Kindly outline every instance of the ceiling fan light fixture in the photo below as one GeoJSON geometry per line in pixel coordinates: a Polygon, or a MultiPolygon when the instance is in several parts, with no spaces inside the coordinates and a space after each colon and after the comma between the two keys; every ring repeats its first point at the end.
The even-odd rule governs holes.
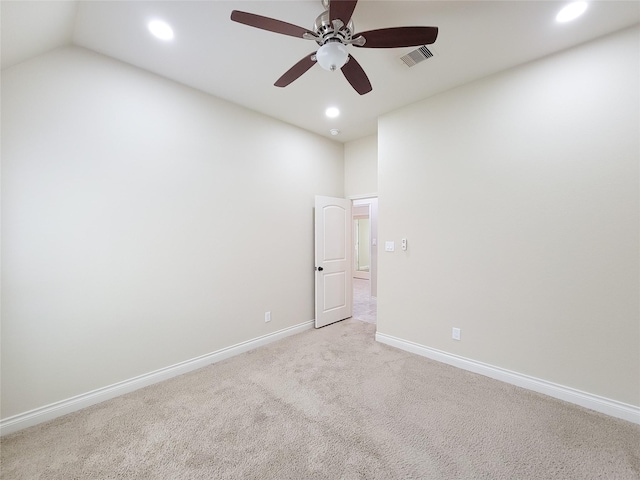
{"type": "Polygon", "coordinates": [[[321,46],[316,53],[316,58],[319,65],[324,69],[329,71],[333,71],[341,69],[347,61],[349,55],[346,46],[339,42],[335,41],[331,42],[328,42],[321,46]]]}
{"type": "Polygon", "coordinates": [[[363,95],[372,91],[372,86],[364,70],[352,55],[348,53],[347,46],[352,45],[359,48],[393,48],[418,47],[434,43],[438,35],[438,27],[420,26],[390,27],[355,33],[352,16],[358,0],[322,0],[325,11],[317,17],[313,27],[313,31],[284,21],[252,13],[235,10],[231,11],[231,20],[238,23],[279,34],[315,41],[319,46],[317,52],[308,54],[286,71],[273,85],[280,87],[285,87],[300,77],[317,63],[325,70],[332,71],[340,69],[348,82],[358,94],[363,95]]]}
{"type": "Polygon", "coordinates": [[[575,19],[581,15],[586,11],[587,7],[587,2],[583,1],[577,1],[567,5],[558,13],[556,17],[556,21],[561,23],[568,22],[575,19]]]}

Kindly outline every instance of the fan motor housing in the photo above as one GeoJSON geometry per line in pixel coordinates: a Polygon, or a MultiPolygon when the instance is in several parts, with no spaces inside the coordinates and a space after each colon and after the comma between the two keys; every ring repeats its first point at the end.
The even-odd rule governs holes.
{"type": "Polygon", "coordinates": [[[351,19],[346,26],[342,25],[333,25],[330,21],[329,11],[327,10],[316,18],[313,28],[313,30],[319,37],[315,40],[319,45],[323,45],[329,41],[338,41],[342,43],[350,43],[354,29],[354,25],[351,19]]]}

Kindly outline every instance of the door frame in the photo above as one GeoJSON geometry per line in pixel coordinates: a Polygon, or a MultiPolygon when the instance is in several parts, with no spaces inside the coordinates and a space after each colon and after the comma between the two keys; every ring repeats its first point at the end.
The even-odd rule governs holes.
{"type": "Polygon", "coordinates": [[[378,270],[378,222],[378,194],[367,194],[348,197],[352,204],[352,206],[361,205],[369,205],[370,233],[370,268],[369,272],[371,296],[377,298],[378,270]]]}
{"type": "Polygon", "coordinates": [[[363,205],[354,205],[352,201],[352,244],[353,248],[352,275],[355,278],[370,280],[371,261],[371,223],[370,218],[371,208],[371,204],[363,205]],[[359,252],[360,241],[359,243],[359,227],[356,226],[356,220],[369,219],[368,232],[368,241],[369,263],[367,271],[359,270],[358,268],[359,252]],[[360,213],[356,213],[356,207],[367,207],[367,211],[366,215],[360,213]]]}

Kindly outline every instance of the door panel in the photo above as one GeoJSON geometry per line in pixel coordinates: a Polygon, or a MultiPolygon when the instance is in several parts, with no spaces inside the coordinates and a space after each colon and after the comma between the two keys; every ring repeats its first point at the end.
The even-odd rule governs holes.
{"type": "Polygon", "coordinates": [[[346,257],[346,250],[343,240],[346,234],[344,224],[345,213],[344,209],[333,205],[329,205],[323,208],[324,244],[322,258],[323,261],[343,261],[346,257]]]}
{"type": "Polygon", "coordinates": [[[346,298],[345,294],[346,286],[346,275],[342,272],[323,275],[324,287],[324,303],[323,308],[325,312],[346,307],[346,298]]]}
{"type": "Polygon", "coordinates": [[[350,317],[352,313],[351,246],[351,202],[345,199],[317,196],[315,206],[315,266],[316,270],[315,293],[315,324],[316,328],[350,317]]]}

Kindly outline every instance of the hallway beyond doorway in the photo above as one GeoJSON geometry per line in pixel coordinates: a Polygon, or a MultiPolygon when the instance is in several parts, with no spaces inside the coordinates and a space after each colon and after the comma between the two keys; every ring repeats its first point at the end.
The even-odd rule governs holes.
{"type": "Polygon", "coordinates": [[[353,278],[353,313],[352,318],[369,323],[376,324],[377,318],[377,298],[370,296],[370,280],[365,279],[353,278]]]}

